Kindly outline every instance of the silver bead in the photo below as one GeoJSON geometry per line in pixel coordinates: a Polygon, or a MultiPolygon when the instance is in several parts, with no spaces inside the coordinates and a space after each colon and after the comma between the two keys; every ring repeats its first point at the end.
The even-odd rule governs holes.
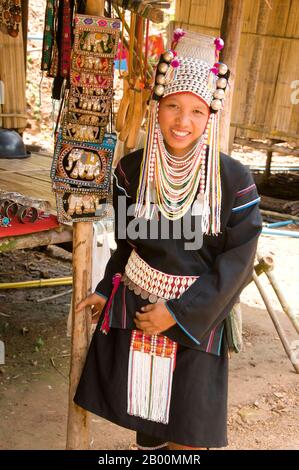
{"type": "Polygon", "coordinates": [[[171,62],[173,60],[174,56],[174,54],[170,51],[168,51],[163,54],[163,59],[167,62],[171,62]]]}
{"type": "Polygon", "coordinates": [[[221,75],[225,75],[227,73],[228,69],[227,65],[223,63],[221,63],[218,68],[219,74],[221,75]]]}
{"type": "Polygon", "coordinates": [[[221,109],[222,105],[222,101],[218,99],[214,99],[216,100],[213,100],[211,104],[211,108],[215,111],[217,111],[221,109]]]}
{"type": "Polygon", "coordinates": [[[164,85],[166,80],[165,76],[161,74],[160,74],[158,75],[157,75],[156,79],[156,83],[162,85],[164,85]]]}
{"type": "Polygon", "coordinates": [[[158,67],[158,71],[164,74],[167,72],[169,66],[165,62],[163,63],[164,62],[160,63],[158,67]]]}
{"type": "Polygon", "coordinates": [[[227,84],[227,80],[225,78],[221,78],[219,79],[218,79],[216,83],[217,87],[217,88],[221,88],[222,89],[226,88],[227,84]]]}
{"type": "Polygon", "coordinates": [[[215,97],[213,98],[219,99],[223,99],[225,95],[225,93],[223,89],[220,88],[216,90],[213,95],[215,97]]]}
{"type": "Polygon", "coordinates": [[[164,86],[162,85],[157,85],[154,87],[154,91],[157,96],[162,96],[164,93],[164,86]]]}

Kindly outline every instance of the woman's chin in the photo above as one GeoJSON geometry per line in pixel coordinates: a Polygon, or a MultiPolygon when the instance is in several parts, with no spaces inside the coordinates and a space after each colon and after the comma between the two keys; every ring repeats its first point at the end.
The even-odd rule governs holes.
{"type": "Polygon", "coordinates": [[[187,151],[194,146],[193,142],[190,142],[190,140],[184,141],[179,141],[172,139],[168,142],[166,142],[167,147],[171,153],[175,154],[178,150],[180,152],[187,151]]]}

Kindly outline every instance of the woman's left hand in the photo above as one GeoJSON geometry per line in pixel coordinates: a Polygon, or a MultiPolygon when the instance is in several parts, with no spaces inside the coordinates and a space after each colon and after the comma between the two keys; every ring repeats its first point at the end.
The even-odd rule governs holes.
{"type": "Polygon", "coordinates": [[[163,302],[159,302],[155,304],[149,304],[141,308],[141,312],[136,312],[136,317],[134,321],[138,329],[142,330],[144,333],[153,335],[154,334],[159,334],[164,331],[176,324],[176,322],[172,316],[163,302]]]}

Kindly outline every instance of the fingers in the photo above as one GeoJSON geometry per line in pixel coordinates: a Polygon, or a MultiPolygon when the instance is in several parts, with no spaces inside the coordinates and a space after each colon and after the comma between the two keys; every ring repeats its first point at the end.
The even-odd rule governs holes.
{"type": "Polygon", "coordinates": [[[76,311],[77,313],[83,310],[85,307],[93,305],[100,303],[104,302],[103,301],[102,297],[96,294],[97,293],[92,293],[78,304],[76,308],[76,311]]]}
{"type": "Polygon", "coordinates": [[[153,323],[151,314],[136,312],[136,318],[134,319],[134,323],[135,323],[137,328],[141,330],[146,334],[154,335],[155,334],[159,334],[160,332],[157,326],[153,323]]]}
{"type": "Polygon", "coordinates": [[[143,330],[146,328],[151,327],[153,326],[151,322],[149,321],[141,321],[135,318],[134,321],[137,327],[143,330]]]}
{"type": "Polygon", "coordinates": [[[150,315],[145,313],[137,312],[136,311],[136,316],[138,320],[143,321],[148,321],[150,317],[150,315]]]}
{"type": "Polygon", "coordinates": [[[143,312],[149,312],[155,309],[156,307],[156,305],[154,304],[149,304],[145,306],[140,309],[143,312]]]}

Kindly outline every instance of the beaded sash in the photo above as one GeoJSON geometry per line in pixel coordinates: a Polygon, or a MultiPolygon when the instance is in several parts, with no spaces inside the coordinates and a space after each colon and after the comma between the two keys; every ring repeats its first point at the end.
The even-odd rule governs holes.
{"type": "Polygon", "coordinates": [[[139,256],[135,250],[133,250],[128,260],[122,280],[127,285],[130,290],[134,290],[135,295],[139,295],[144,299],[148,299],[150,303],[156,303],[160,299],[165,299],[167,300],[180,297],[186,289],[190,287],[199,276],[182,276],[170,275],[161,271],[154,269],[139,256]]]}

